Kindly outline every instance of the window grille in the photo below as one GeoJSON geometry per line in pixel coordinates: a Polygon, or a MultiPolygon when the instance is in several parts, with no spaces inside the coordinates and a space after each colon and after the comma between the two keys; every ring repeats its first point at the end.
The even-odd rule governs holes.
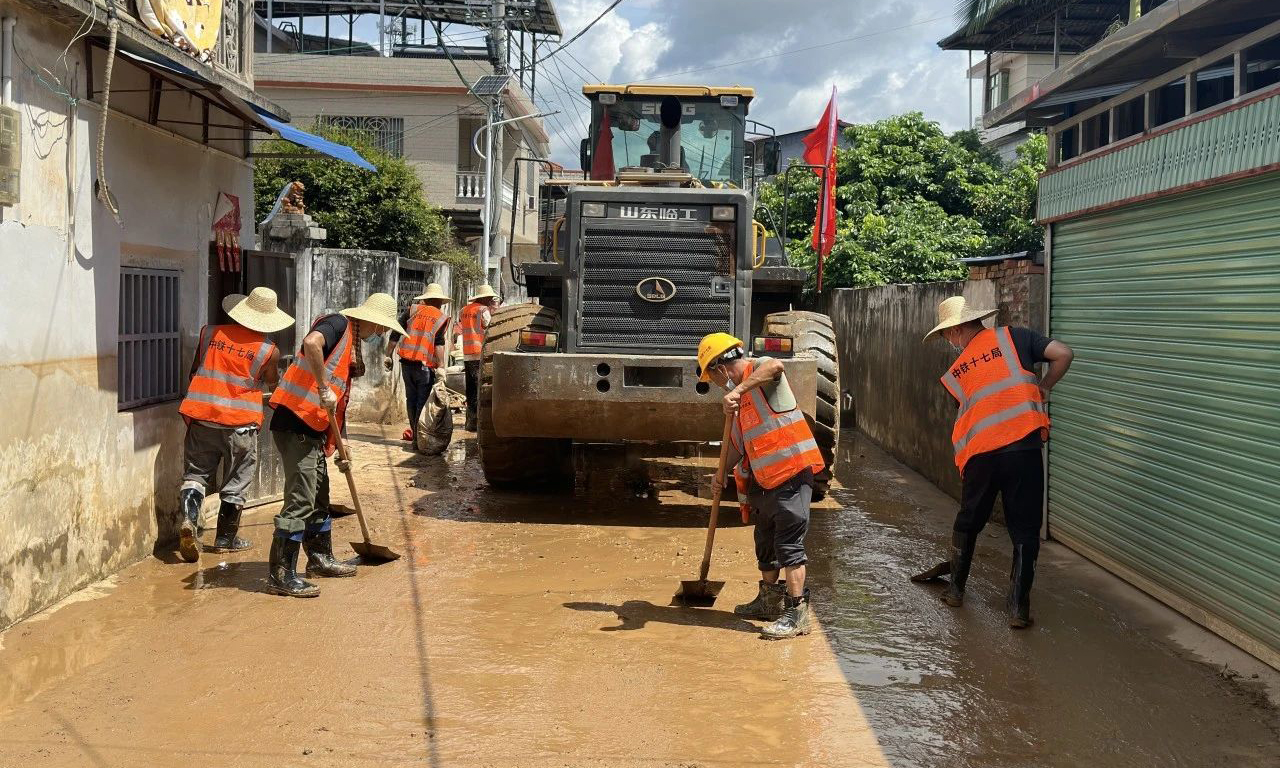
{"type": "Polygon", "coordinates": [[[118,376],[117,403],[120,410],[176,399],[181,396],[181,345],[179,315],[179,270],[121,268],[118,333],[118,376]]]}
{"type": "Polygon", "coordinates": [[[320,125],[363,134],[375,147],[394,157],[402,157],[404,150],[404,121],[401,117],[324,115],[317,118],[320,125]]]}

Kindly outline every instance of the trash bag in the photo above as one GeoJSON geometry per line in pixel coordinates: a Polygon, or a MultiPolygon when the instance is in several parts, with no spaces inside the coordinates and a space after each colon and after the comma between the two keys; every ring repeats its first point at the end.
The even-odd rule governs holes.
{"type": "Polygon", "coordinates": [[[454,425],[448,389],[443,381],[438,380],[433,387],[427,403],[421,414],[417,432],[417,450],[427,455],[441,455],[451,443],[454,425]]]}

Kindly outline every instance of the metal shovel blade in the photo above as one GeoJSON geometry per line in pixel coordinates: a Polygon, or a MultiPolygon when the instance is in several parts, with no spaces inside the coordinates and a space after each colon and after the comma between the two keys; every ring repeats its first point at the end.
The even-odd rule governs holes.
{"type": "Polygon", "coordinates": [[[720,592],[726,583],[722,581],[696,580],[681,581],[680,588],[673,598],[676,603],[691,607],[709,607],[713,605],[720,592]]]}
{"type": "Polygon", "coordinates": [[[360,541],[358,542],[350,542],[350,546],[359,556],[362,564],[376,564],[394,561],[399,559],[401,555],[387,547],[367,542],[360,541]]]}

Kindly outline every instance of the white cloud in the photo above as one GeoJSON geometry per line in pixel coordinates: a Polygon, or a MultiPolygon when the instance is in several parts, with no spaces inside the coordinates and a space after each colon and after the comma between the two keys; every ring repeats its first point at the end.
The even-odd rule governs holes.
{"type": "MultiPolygon", "coordinates": [[[[548,125],[552,133],[563,132],[553,143],[553,157],[571,167],[577,167],[577,147],[587,117],[579,87],[594,75],[607,82],[627,82],[655,78],[660,82],[751,85],[757,92],[751,116],[784,132],[811,126],[821,114],[833,83],[838,88],[841,119],[869,121],[916,109],[951,131],[967,125],[966,54],[939,50],[935,42],[956,28],[953,0],[813,0],[783,4],[773,0],[625,0],[568,49],[581,63],[581,67],[561,53],[560,72],[551,67],[551,78],[562,81],[573,102],[562,92],[553,108],[565,107],[579,114],[548,125]]],[[[608,0],[561,0],[556,6],[567,40],[608,6],[608,0]]]]}

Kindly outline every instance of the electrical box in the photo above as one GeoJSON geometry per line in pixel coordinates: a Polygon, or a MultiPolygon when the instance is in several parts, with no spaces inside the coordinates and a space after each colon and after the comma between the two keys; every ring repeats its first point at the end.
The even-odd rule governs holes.
{"type": "Polygon", "coordinates": [[[0,205],[16,205],[19,201],[19,188],[21,157],[21,125],[20,114],[17,110],[7,107],[0,107],[0,205]]]}

